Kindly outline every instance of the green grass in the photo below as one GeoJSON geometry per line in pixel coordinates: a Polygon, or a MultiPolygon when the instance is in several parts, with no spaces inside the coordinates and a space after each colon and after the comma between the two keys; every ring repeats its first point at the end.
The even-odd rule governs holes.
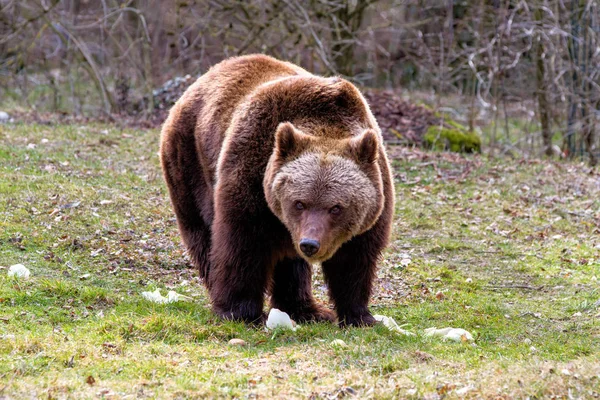
{"type": "MultiPolygon", "coordinates": [[[[211,314],[205,291],[183,253],[157,160],[158,132],[127,130],[101,125],[42,126],[25,124],[0,126],[0,398],[197,398],[210,397],[323,398],[355,394],[358,398],[456,398],[591,397],[599,394],[600,300],[600,189],[597,176],[580,164],[508,160],[391,148],[396,180],[397,208],[393,239],[379,270],[371,311],[393,317],[416,337],[399,336],[382,326],[365,329],[342,329],[326,324],[305,325],[295,332],[272,332],[220,320],[211,314]],[[434,327],[462,327],[475,335],[475,343],[452,343],[423,336],[423,329],[434,327]],[[159,306],[145,301],[139,293],[157,288],[175,290],[194,300],[159,306]],[[6,269],[19,262],[33,271],[30,280],[7,278],[6,269]],[[247,347],[228,346],[230,338],[243,338],[247,347]],[[331,347],[333,339],[342,339],[348,347],[331,347]]],[[[315,293],[325,302],[322,276],[315,274],[315,293]]]]}

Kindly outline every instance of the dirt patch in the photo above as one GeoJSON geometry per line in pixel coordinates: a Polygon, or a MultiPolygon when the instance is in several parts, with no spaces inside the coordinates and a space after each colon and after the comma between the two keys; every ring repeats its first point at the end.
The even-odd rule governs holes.
{"type": "Polygon", "coordinates": [[[397,91],[381,91],[373,89],[364,90],[364,95],[367,100],[374,115],[378,122],[385,140],[390,141],[399,141],[409,145],[421,146],[423,143],[423,137],[430,126],[443,125],[442,119],[436,116],[433,111],[421,105],[413,104],[402,99],[397,91]]]}

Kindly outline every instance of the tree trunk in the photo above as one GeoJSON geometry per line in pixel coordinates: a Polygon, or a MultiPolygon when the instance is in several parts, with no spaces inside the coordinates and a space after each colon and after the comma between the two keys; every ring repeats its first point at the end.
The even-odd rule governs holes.
{"type": "Polygon", "coordinates": [[[346,2],[345,7],[341,8],[335,13],[342,26],[336,32],[336,38],[333,38],[334,43],[331,48],[333,56],[333,60],[337,70],[341,74],[351,78],[354,74],[354,50],[356,46],[356,34],[360,28],[363,18],[365,9],[371,4],[375,2],[374,0],[359,2],[352,7],[350,1],[346,2]]]}
{"type": "Polygon", "coordinates": [[[598,161],[595,153],[596,149],[595,142],[595,120],[593,108],[589,103],[585,105],[582,111],[583,116],[582,119],[582,127],[583,139],[585,146],[587,152],[589,157],[589,165],[593,167],[597,165],[598,161]]]}
{"type": "MultiPolygon", "coordinates": [[[[552,135],[549,122],[549,103],[547,97],[547,86],[545,77],[544,46],[541,35],[537,35],[536,58],[536,74],[537,90],[538,112],[540,120],[543,143],[546,156],[553,156],[552,145],[552,135]]],[[[541,11],[538,7],[535,12],[536,21],[541,25],[542,16],[541,11]]]]}
{"type": "Polygon", "coordinates": [[[583,29],[582,41],[583,45],[582,54],[582,63],[581,67],[582,75],[587,78],[582,83],[582,130],[583,136],[582,141],[588,154],[590,166],[597,166],[595,139],[595,110],[597,106],[597,102],[594,98],[594,89],[591,81],[594,74],[593,55],[593,51],[596,47],[593,35],[594,29],[591,10],[586,7],[584,13],[585,20],[583,25],[591,29],[583,29]]]}

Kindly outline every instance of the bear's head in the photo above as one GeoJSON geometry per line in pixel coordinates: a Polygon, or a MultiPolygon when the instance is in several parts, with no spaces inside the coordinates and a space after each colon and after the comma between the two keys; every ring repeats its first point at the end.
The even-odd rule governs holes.
{"type": "Polygon", "coordinates": [[[378,161],[382,150],[377,132],[369,128],[352,137],[334,138],[329,135],[307,135],[289,123],[281,123],[276,132],[274,150],[267,167],[263,184],[266,199],[271,210],[289,230],[297,253],[309,262],[322,262],[332,257],[343,243],[371,228],[380,216],[383,209],[384,200],[382,179],[378,161]]]}

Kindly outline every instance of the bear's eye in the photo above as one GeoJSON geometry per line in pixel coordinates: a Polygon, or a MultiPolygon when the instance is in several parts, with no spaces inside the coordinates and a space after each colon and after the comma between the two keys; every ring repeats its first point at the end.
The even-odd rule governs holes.
{"type": "Polygon", "coordinates": [[[295,204],[295,208],[298,210],[304,210],[305,206],[302,202],[298,201],[295,204]]]}
{"type": "Polygon", "coordinates": [[[338,215],[340,214],[342,210],[340,206],[337,205],[333,207],[329,210],[330,213],[334,215],[338,215]]]}

